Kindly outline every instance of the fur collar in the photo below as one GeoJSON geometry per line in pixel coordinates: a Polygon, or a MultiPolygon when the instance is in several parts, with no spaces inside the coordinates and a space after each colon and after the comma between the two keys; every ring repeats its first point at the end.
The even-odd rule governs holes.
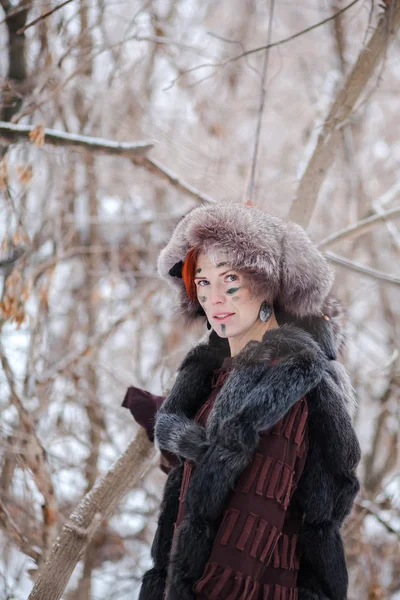
{"type": "Polygon", "coordinates": [[[336,356],[333,332],[329,322],[320,317],[302,319],[301,327],[285,321],[282,315],[280,328],[268,331],[260,342],[250,342],[232,361],[232,369],[217,398],[204,428],[192,419],[211,392],[211,384],[214,370],[220,367],[225,357],[229,355],[228,341],[218,337],[215,333],[210,336],[209,341],[193,348],[181,364],[175,384],[157,415],[155,430],[155,442],[157,447],[197,462],[211,444],[220,443],[232,446],[223,431],[237,430],[236,442],[242,449],[247,435],[246,453],[254,451],[261,431],[270,427],[284,415],[296,401],[307,394],[319,384],[327,373],[331,372],[344,392],[344,409],[351,415],[354,409],[354,396],[345,370],[334,360],[336,356]]]}

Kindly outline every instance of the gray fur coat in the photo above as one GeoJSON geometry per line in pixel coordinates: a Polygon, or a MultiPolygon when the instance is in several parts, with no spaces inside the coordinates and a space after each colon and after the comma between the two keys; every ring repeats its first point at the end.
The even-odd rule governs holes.
{"type": "Polygon", "coordinates": [[[273,426],[301,398],[307,395],[309,411],[308,422],[309,446],[305,468],[294,497],[304,516],[299,539],[302,554],[298,582],[300,600],[346,600],[348,580],[340,529],[346,516],[350,513],[359,485],[355,472],[360,458],[360,447],[351,423],[355,405],[353,391],[345,369],[336,359],[338,337],[332,322],[314,316],[295,319],[282,312],[276,316],[281,327],[267,332],[261,342],[251,342],[235,357],[232,371],[220,391],[205,428],[192,419],[210,392],[212,372],[230,352],[226,341],[212,334],[209,341],[192,349],[181,364],[175,384],[158,414],[155,429],[155,441],[161,449],[174,453],[182,459],[188,458],[197,463],[186,496],[186,513],[175,547],[171,548],[182,474],[181,465],[172,470],[166,484],[157,531],[152,548],[153,567],[144,576],[139,600],[193,600],[193,585],[201,576],[216,534],[215,525],[238,477],[254,454],[261,432],[273,426]]]}

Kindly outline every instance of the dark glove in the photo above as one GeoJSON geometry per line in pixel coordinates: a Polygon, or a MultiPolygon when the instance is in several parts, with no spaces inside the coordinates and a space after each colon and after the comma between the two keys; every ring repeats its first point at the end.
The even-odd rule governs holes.
{"type": "MultiPolygon", "coordinates": [[[[165,396],[156,396],[142,389],[131,385],[127,390],[122,406],[129,409],[136,422],[145,429],[150,442],[154,442],[154,427],[156,414],[165,400],[165,396]]],[[[179,458],[171,453],[166,451],[161,451],[160,468],[166,475],[175,467],[180,464],[179,458]]]]}
{"type": "Polygon", "coordinates": [[[165,399],[165,396],[157,396],[137,387],[131,386],[127,390],[122,406],[129,409],[137,423],[146,429],[147,435],[150,441],[154,443],[154,434],[155,416],[165,399]]]}

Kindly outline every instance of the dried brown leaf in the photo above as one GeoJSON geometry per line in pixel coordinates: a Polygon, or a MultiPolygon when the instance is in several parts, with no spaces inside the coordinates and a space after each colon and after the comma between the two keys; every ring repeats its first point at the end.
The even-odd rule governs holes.
{"type": "Polygon", "coordinates": [[[29,184],[32,179],[33,173],[33,169],[32,165],[22,165],[17,167],[16,168],[17,178],[19,182],[23,185],[25,185],[29,184]]]}
{"type": "Polygon", "coordinates": [[[384,600],[386,596],[385,590],[384,590],[380,584],[376,583],[372,583],[369,588],[368,593],[368,600],[384,600]]]}
{"type": "Polygon", "coordinates": [[[5,190],[7,189],[8,181],[8,170],[7,157],[5,156],[0,162],[0,190],[5,190]]]}
{"type": "Polygon", "coordinates": [[[14,233],[12,238],[15,245],[19,245],[21,241],[21,235],[19,230],[16,230],[14,233]]]}
{"type": "Polygon", "coordinates": [[[44,145],[45,141],[45,129],[43,124],[40,124],[30,131],[29,136],[31,142],[35,143],[38,147],[42,147],[44,145]]]}

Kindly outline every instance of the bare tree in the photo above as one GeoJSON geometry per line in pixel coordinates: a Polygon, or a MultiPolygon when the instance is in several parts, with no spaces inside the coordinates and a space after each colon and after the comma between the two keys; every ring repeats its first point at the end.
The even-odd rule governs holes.
{"type": "Polygon", "coordinates": [[[71,0],[56,4],[1,1],[0,106],[0,276],[0,388],[1,436],[0,479],[0,597],[81,600],[134,597],[147,564],[164,480],[151,444],[120,403],[129,384],[166,394],[182,355],[205,332],[184,330],[174,315],[174,298],[156,275],[156,258],[175,224],[192,207],[200,203],[248,200],[281,217],[289,216],[303,225],[336,268],[335,290],[348,307],[345,361],[360,400],[356,423],[365,456],[359,472],[363,487],[345,530],[352,599],[400,598],[399,561],[399,352],[399,159],[398,38],[399,0],[385,0],[381,6],[361,0],[300,5],[252,0],[222,2],[135,0],[129,3],[71,0]]]}

